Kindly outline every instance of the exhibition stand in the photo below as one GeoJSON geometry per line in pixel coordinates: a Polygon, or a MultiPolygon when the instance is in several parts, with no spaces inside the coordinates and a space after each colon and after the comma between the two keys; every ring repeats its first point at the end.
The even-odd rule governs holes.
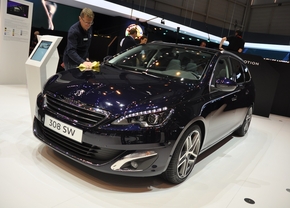
{"type": "Polygon", "coordinates": [[[62,37],[56,36],[46,35],[42,35],[44,36],[40,36],[38,43],[27,60],[25,64],[26,72],[27,84],[29,96],[30,104],[31,115],[33,120],[34,114],[37,95],[42,91],[43,86],[47,80],[49,78],[56,73],[59,60],[59,55],[57,49],[57,47],[62,39],[62,37]]]}
{"type": "Polygon", "coordinates": [[[26,85],[27,81],[26,80],[24,65],[26,61],[29,54],[30,37],[31,31],[33,12],[33,3],[28,1],[20,0],[0,0],[0,55],[0,61],[1,65],[0,70],[0,85],[26,85]]]}

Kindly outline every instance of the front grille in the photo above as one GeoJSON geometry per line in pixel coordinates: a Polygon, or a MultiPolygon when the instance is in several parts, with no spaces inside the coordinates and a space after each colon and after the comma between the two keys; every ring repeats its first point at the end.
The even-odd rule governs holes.
{"type": "Polygon", "coordinates": [[[46,143],[53,147],[53,148],[66,154],[72,156],[76,159],[80,160],[85,163],[93,164],[97,164],[100,165],[108,162],[112,160],[124,152],[123,150],[116,150],[103,148],[86,143],[79,143],[55,132],[46,127],[38,121],[37,122],[34,128],[38,128],[37,132],[42,132],[44,136],[41,136],[41,139],[46,143]]]}
{"type": "Polygon", "coordinates": [[[72,100],[67,98],[63,97],[56,96],[50,93],[48,93],[44,96],[46,97],[45,102],[45,108],[51,113],[55,115],[61,116],[64,119],[82,126],[87,127],[93,127],[97,125],[103,121],[109,116],[109,112],[93,107],[89,106],[81,102],[72,100]]]}

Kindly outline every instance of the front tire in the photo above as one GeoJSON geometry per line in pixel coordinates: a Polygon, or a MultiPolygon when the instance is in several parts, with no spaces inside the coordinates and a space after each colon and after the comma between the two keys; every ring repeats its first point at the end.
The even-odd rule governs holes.
{"type": "Polygon", "coordinates": [[[164,179],[171,183],[176,184],[182,183],[188,177],[192,170],[195,164],[200,151],[201,145],[202,134],[199,126],[197,125],[193,125],[185,131],[185,132],[182,136],[175,150],[171,160],[167,168],[167,169],[162,175],[164,179]]]}

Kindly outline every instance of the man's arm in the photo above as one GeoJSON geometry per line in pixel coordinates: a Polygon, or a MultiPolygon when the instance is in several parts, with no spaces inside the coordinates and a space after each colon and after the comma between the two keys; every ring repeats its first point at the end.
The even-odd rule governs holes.
{"type": "Polygon", "coordinates": [[[245,42],[242,38],[242,44],[240,48],[238,50],[239,53],[243,53],[242,52],[244,48],[245,42]]]}
{"type": "Polygon", "coordinates": [[[67,45],[67,55],[78,64],[85,62],[85,60],[79,56],[78,52],[77,54],[78,40],[79,36],[78,35],[75,31],[70,31],[68,32],[67,45]]]}
{"type": "Polygon", "coordinates": [[[221,40],[219,47],[220,50],[224,50],[222,46],[223,46],[224,41],[227,41],[227,37],[223,37],[221,40]]]}

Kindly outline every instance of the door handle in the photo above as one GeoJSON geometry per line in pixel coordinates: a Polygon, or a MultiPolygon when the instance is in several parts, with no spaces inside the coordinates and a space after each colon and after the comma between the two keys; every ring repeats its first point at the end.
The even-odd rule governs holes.
{"type": "Polygon", "coordinates": [[[238,100],[237,99],[237,95],[234,95],[231,100],[234,101],[238,100]]]}

